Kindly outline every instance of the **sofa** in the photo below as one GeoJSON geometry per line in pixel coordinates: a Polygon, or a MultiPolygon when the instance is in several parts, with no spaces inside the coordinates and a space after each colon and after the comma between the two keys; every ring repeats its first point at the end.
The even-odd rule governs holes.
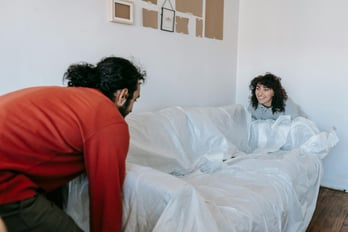
{"type": "MultiPolygon", "coordinates": [[[[299,117],[282,116],[275,120],[251,120],[250,115],[242,105],[233,104],[221,106],[170,107],[150,112],[133,113],[127,117],[131,138],[129,152],[127,158],[127,170],[123,193],[123,231],[132,232],[185,232],[189,231],[210,232],[231,232],[268,231],[297,232],[306,231],[316,206],[316,202],[323,173],[322,161],[339,140],[334,129],[326,131],[320,130],[314,122],[307,118],[299,117]]],[[[66,210],[85,231],[89,231],[88,181],[82,176],[71,182],[66,210]]]]}

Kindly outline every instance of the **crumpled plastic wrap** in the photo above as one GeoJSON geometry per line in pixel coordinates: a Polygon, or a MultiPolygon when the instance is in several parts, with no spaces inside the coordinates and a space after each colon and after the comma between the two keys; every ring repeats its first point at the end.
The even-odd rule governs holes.
{"type": "Polygon", "coordinates": [[[330,149],[336,145],[339,141],[334,127],[329,131],[320,131],[314,122],[304,117],[297,117],[292,120],[291,121],[290,116],[281,116],[276,120],[256,120],[251,122],[249,143],[250,152],[257,153],[264,153],[275,152],[281,150],[288,151],[296,149],[300,149],[303,153],[312,154],[317,154],[321,160],[328,154],[330,149]]]}
{"type": "Polygon", "coordinates": [[[68,187],[68,198],[65,210],[77,223],[83,231],[88,232],[89,230],[89,201],[88,182],[87,175],[83,174],[69,182],[68,187]]]}
{"type": "MultiPolygon", "coordinates": [[[[127,173],[124,185],[123,214],[123,231],[132,232],[137,231],[172,232],[193,231],[208,232],[215,231],[250,232],[255,231],[272,232],[276,231],[293,232],[305,231],[315,208],[322,172],[322,160],[339,141],[334,129],[322,132],[311,120],[299,117],[292,120],[286,116],[282,116],[275,120],[251,120],[250,116],[240,104],[221,107],[173,107],[154,112],[148,112],[130,115],[127,119],[131,135],[131,144],[127,160],[127,173]]],[[[89,223],[88,182],[86,177],[82,176],[71,182],[66,210],[83,229],[88,232],[89,223]]]]}

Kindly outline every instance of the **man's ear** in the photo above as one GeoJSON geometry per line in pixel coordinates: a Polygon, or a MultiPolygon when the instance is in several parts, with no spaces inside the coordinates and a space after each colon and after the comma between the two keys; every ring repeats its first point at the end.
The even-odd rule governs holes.
{"type": "Polygon", "coordinates": [[[114,101],[117,106],[122,106],[126,102],[128,95],[128,89],[126,88],[118,90],[114,93],[115,99],[114,101]]]}

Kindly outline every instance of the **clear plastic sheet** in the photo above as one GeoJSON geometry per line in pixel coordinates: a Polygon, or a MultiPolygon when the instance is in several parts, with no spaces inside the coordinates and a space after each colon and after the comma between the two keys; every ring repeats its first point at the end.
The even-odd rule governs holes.
{"type": "MultiPolygon", "coordinates": [[[[131,136],[131,145],[127,160],[127,173],[124,185],[123,214],[123,231],[136,232],[146,231],[166,232],[198,231],[202,232],[221,231],[249,232],[254,231],[272,232],[276,231],[297,232],[305,231],[314,211],[322,173],[321,159],[325,157],[338,140],[335,130],[321,132],[312,121],[301,117],[291,120],[285,115],[276,120],[262,120],[251,121],[250,116],[242,106],[237,104],[221,107],[173,107],[154,112],[149,112],[129,115],[128,120],[131,136]]],[[[84,176],[70,182],[70,189],[66,211],[87,231],[89,223],[88,214],[88,181],[84,176]]]]}

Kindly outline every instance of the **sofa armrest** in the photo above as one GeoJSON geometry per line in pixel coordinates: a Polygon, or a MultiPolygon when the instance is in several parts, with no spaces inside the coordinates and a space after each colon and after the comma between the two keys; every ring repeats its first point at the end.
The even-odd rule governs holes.
{"type": "Polygon", "coordinates": [[[126,179],[124,190],[124,210],[123,231],[127,232],[140,231],[151,231],[155,232],[168,231],[199,231],[203,232],[218,231],[218,226],[205,201],[195,187],[190,183],[178,177],[147,167],[128,163],[126,179]]]}
{"type": "Polygon", "coordinates": [[[184,189],[188,187],[188,184],[184,181],[176,177],[152,168],[131,163],[127,163],[127,172],[123,190],[124,195],[123,198],[123,231],[152,231],[161,215],[167,206],[168,202],[170,201],[184,189]]]}

